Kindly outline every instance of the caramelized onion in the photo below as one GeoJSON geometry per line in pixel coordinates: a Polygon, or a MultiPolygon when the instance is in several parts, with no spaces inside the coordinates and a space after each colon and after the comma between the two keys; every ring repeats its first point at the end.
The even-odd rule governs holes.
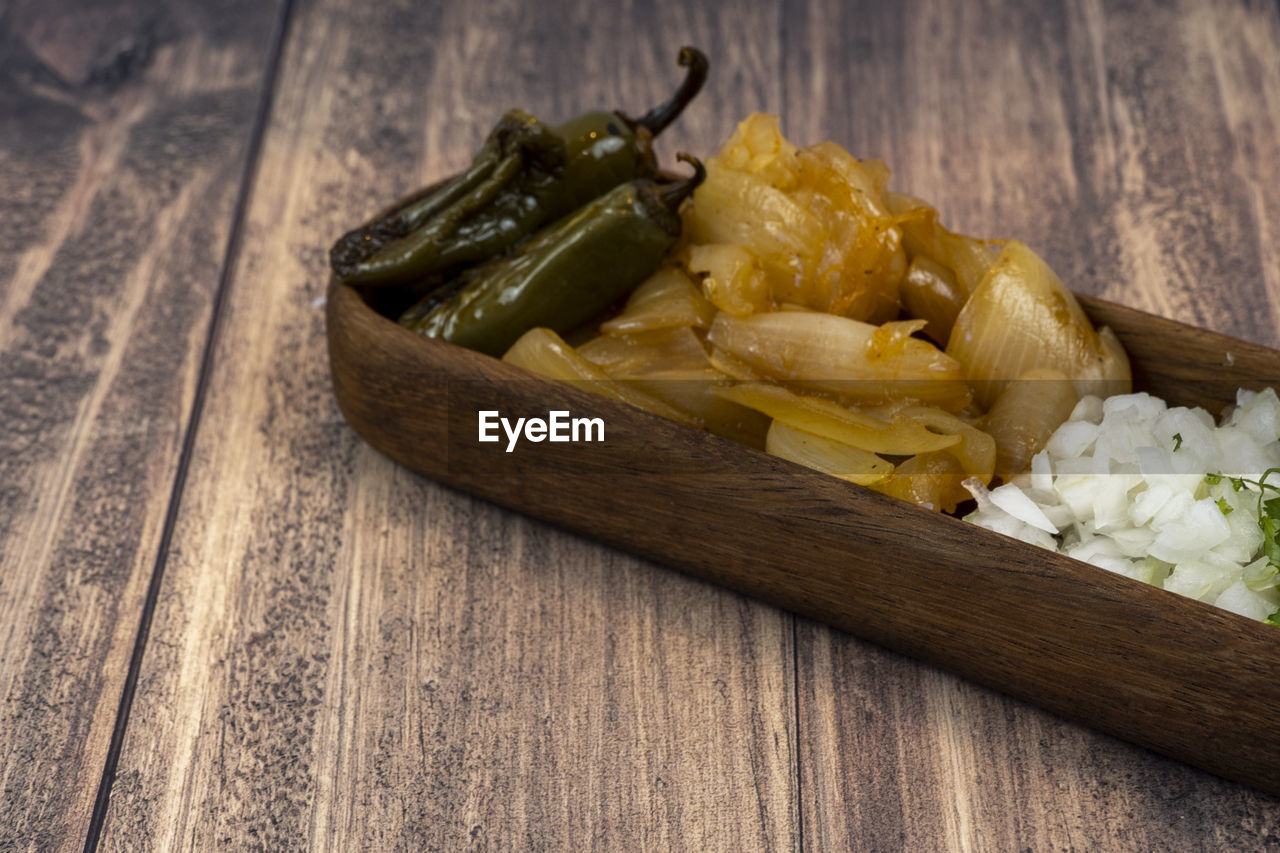
{"type": "Polygon", "coordinates": [[[1055,273],[1037,255],[1020,242],[1010,240],[957,317],[945,352],[962,364],[981,406],[990,407],[1011,381],[1035,368],[1057,369],[1073,381],[1078,393],[1102,396],[1128,392],[1132,386],[1128,359],[1109,328],[1095,331],[1082,308],[1055,273]]]}
{"type": "Polygon", "coordinates": [[[945,450],[958,460],[966,474],[978,477],[985,484],[991,481],[996,463],[997,449],[995,440],[988,434],[952,414],[931,407],[909,407],[898,411],[897,418],[902,421],[914,422],[938,435],[954,437],[960,439],[945,450]]]}
{"type": "Polygon", "coordinates": [[[552,330],[540,327],[532,329],[519,338],[502,357],[504,361],[545,377],[569,383],[588,391],[612,398],[689,425],[697,426],[696,420],[686,413],[662,401],[611,378],[600,368],[581,356],[552,330]]]}
{"type": "Polygon", "coordinates": [[[639,285],[629,298],[622,313],[600,325],[600,330],[606,334],[619,335],[683,326],[707,329],[714,318],[717,308],[710,304],[687,274],[680,268],[668,265],[662,268],[639,285]]]}
{"type": "Polygon", "coordinates": [[[625,335],[601,335],[578,347],[578,354],[599,367],[615,379],[667,370],[700,369],[709,366],[703,345],[689,327],[677,327],[625,335]]]}
{"type": "Polygon", "coordinates": [[[967,298],[968,294],[957,281],[954,274],[947,268],[921,254],[912,260],[901,288],[901,294],[905,310],[912,316],[925,320],[924,333],[941,346],[945,346],[955,321],[967,298]]]}
{"type": "Polygon", "coordinates": [[[936,452],[915,456],[899,464],[891,476],[869,486],[872,490],[930,509],[946,512],[954,512],[959,503],[969,497],[962,484],[966,476],[960,462],[947,452],[936,452]]]}
{"type": "Polygon", "coordinates": [[[704,296],[717,309],[740,317],[773,309],[773,297],[769,282],[756,254],[745,246],[733,244],[706,244],[689,247],[686,261],[691,272],[700,277],[704,296]]]}
{"type": "Polygon", "coordinates": [[[983,429],[997,442],[995,473],[1004,481],[1030,468],[1032,457],[1042,449],[1058,427],[1068,419],[1080,397],[1073,384],[1061,371],[1040,368],[1025,373],[1007,387],[991,408],[983,422],[983,429]]]}
{"type": "Polygon", "coordinates": [[[894,465],[872,453],[802,430],[780,421],[774,421],[767,434],[765,449],[769,453],[848,481],[863,485],[869,485],[885,480],[893,473],[894,465]]]}
{"type": "Polygon", "coordinates": [[[963,408],[971,398],[960,363],[925,341],[907,337],[899,348],[879,353],[874,344],[877,326],[834,315],[803,311],[785,311],[738,318],[720,313],[708,333],[708,340],[765,376],[790,383],[796,387],[834,394],[844,402],[873,404],[905,399],[920,401],[954,411],[963,408]]]}
{"type": "Polygon", "coordinates": [[[896,216],[903,235],[903,241],[909,256],[914,258],[923,256],[947,268],[953,273],[965,296],[973,293],[997,258],[999,251],[991,242],[951,232],[939,223],[937,210],[920,199],[901,193],[887,193],[887,202],[890,209],[896,216]]]}
{"type": "Polygon", "coordinates": [[[949,448],[964,440],[958,433],[944,434],[932,431],[922,420],[915,418],[883,418],[847,408],[829,400],[795,394],[780,386],[764,382],[744,382],[717,388],[716,392],[723,398],[758,411],[774,419],[819,436],[870,452],[898,456],[905,456],[949,448]]]}

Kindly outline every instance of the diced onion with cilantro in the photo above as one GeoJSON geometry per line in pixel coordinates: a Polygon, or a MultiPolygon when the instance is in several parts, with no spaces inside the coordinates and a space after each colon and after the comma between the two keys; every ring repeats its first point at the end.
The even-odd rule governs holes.
{"type": "Polygon", "coordinates": [[[1205,410],[1168,406],[1160,399],[1144,393],[1084,398],[1032,462],[1031,470],[990,491],[974,478],[965,483],[979,507],[965,518],[984,527],[1254,619],[1280,625],[1280,400],[1273,389],[1237,392],[1237,404],[1219,426],[1205,410]]]}

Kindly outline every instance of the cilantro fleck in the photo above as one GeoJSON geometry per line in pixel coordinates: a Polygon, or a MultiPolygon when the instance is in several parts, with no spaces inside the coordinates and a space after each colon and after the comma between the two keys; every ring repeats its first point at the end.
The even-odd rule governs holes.
{"type": "Polygon", "coordinates": [[[1263,620],[1264,624],[1267,624],[1275,626],[1280,626],[1280,609],[1263,620]]]}
{"type": "Polygon", "coordinates": [[[1258,524],[1264,536],[1262,547],[1263,553],[1273,567],[1280,569],[1280,496],[1266,499],[1267,489],[1280,494],[1280,485],[1267,482],[1269,477],[1280,472],[1280,468],[1269,468],[1257,481],[1244,478],[1232,478],[1232,484],[1238,492],[1247,483],[1258,487],[1259,493],[1257,502],[1258,524]]]}
{"type": "Polygon", "coordinates": [[[1273,566],[1280,566],[1280,546],[1277,542],[1277,526],[1275,520],[1265,517],[1260,519],[1259,525],[1264,535],[1263,552],[1273,566]]]}
{"type": "Polygon", "coordinates": [[[1180,433],[1174,433],[1173,438],[1175,443],[1174,446],[1174,452],[1178,451],[1182,445],[1183,441],[1183,438],[1180,433]]]}
{"type": "Polygon", "coordinates": [[[1280,487],[1268,483],[1267,479],[1274,473],[1280,473],[1280,468],[1271,468],[1264,473],[1257,483],[1260,489],[1258,500],[1259,525],[1264,535],[1263,552],[1271,565],[1280,568],[1280,542],[1277,538],[1277,534],[1280,529],[1280,497],[1263,501],[1268,488],[1280,492],[1280,487]]]}
{"type": "Polygon", "coordinates": [[[1205,482],[1209,485],[1216,485],[1220,483],[1224,477],[1219,473],[1209,473],[1205,475],[1205,482]]]}
{"type": "Polygon", "coordinates": [[[1223,497],[1218,499],[1217,504],[1218,507],[1224,516],[1228,515],[1234,511],[1234,507],[1223,497]]]}

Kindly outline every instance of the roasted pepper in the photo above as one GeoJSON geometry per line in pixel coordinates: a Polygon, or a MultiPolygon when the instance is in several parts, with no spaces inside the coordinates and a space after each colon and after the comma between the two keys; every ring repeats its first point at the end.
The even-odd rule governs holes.
{"type": "Polygon", "coordinates": [[[539,229],[634,177],[652,177],[657,172],[652,139],[669,125],[700,90],[707,73],[707,58],[693,47],[682,48],[678,62],[688,69],[684,82],[668,101],[635,120],[620,112],[590,112],[553,128],[518,110],[509,111],[493,130],[469,168],[440,187],[341,237],[330,252],[332,270],[345,282],[358,285],[392,285],[416,282],[440,272],[455,271],[501,254],[539,229]]]}
{"type": "Polygon", "coordinates": [[[681,233],[681,221],[676,209],[706,176],[702,164],[687,154],[678,157],[694,166],[695,174],[689,178],[661,184],[651,179],[637,179],[618,186],[543,230],[515,253],[470,270],[461,289],[454,296],[425,310],[416,306],[400,317],[402,326],[498,357],[527,329],[542,326],[563,333],[589,320],[650,275],[660,264],[681,233]]]}

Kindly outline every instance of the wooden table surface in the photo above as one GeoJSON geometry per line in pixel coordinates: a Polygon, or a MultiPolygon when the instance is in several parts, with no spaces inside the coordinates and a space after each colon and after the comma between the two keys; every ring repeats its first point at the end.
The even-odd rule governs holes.
{"type": "Polygon", "coordinates": [[[776,2],[660,3],[292,0],[10,0],[0,3],[0,834],[0,850],[153,849],[1280,850],[1280,801],[1097,733],[835,631],[447,490],[395,466],[361,443],[340,418],[329,388],[323,322],[327,248],[336,235],[391,198],[463,166],[501,110],[514,105],[554,120],[600,105],[641,112],[673,88],[677,46],[697,43],[713,60],[708,88],[660,146],[710,154],[750,110],[782,113],[787,134],[802,144],[828,138],[892,165],[895,186],[937,202],[949,224],[972,234],[1019,237],[1042,253],[1075,289],[1273,346],[1280,345],[1280,3],[1267,2],[776,2]]]}

